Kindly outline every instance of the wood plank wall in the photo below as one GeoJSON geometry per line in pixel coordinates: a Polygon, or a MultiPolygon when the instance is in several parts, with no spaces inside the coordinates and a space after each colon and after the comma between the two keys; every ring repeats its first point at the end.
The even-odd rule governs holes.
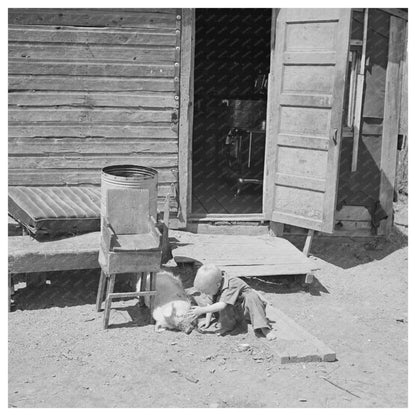
{"type": "Polygon", "coordinates": [[[180,23],[175,9],[9,9],[9,185],[99,185],[101,168],[110,164],[135,164],[157,168],[159,175],[159,199],[161,203],[171,184],[177,182],[178,156],[178,87],[179,57],[180,23]]]}

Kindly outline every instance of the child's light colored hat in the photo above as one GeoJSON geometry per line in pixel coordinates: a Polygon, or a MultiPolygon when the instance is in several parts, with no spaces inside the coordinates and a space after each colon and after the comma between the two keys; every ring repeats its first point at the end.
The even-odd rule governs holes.
{"type": "Polygon", "coordinates": [[[199,291],[205,293],[209,293],[213,291],[213,289],[218,288],[220,283],[222,279],[222,273],[220,269],[216,265],[212,264],[203,264],[198,270],[194,282],[194,287],[199,291]]]}

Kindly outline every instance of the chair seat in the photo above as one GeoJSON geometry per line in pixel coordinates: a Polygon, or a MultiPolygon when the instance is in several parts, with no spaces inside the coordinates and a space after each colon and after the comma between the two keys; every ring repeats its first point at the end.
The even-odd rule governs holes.
{"type": "Polygon", "coordinates": [[[160,245],[160,240],[159,236],[152,232],[144,234],[118,235],[113,241],[113,245],[110,251],[117,252],[128,252],[143,251],[155,249],[159,249],[160,245]]]}

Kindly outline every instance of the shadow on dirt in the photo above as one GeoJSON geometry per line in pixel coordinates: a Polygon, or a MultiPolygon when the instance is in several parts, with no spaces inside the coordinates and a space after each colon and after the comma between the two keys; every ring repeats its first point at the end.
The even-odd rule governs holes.
{"type": "MultiPolygon", "coordinates": [[[[15,304],[15,309],[22,310],[28,310],[45,309],[55,307],[68,307],[89,304],[95,304],[100,274],[100,269],[85,270],[35,273],[21,275],[14,275],[15,293],[13,297],[15,304]]],[[[118,275],[116,281],[115,288],[115,292],[124,292],[134,290],[134,282],[132,282],[130,275],[118,275]]]]}
{"type": "Polygon", "coordinates": [[[318,279],[314,277],[312,283],[308,284],[305,284],[305,275],[289,275],[287,276],[267,276],[246,278],[244,279],[249,285],[255,289],[266,293],[281,294],[286,294],[302,292],[308,293],[314,296],[321,296],[321,293],[329,294],[329,291],[320,283],[318,279]]]}
{"type": "MultiPolygon", "coordinates": [[[[14,283],[17,284],[17,289],[13,297],[15,304],[14,309],[25,310],[32,310],[56,307],[67,307],[95,303],[100,271],[97,269],[89,270],[36,273],[22,275],[14,275],[14,283]]],[[[359,265],[383,259],[390,254],[408,245],[408,236],[394,225],[391,235],[387,238],[362,239],[358,238],[317,238],[312,242],[311,255],[344,269],[349,269],[359,265]]],[[[305,275],[296,276],[271,276],[244,278],[247,283],[255,289],[266,293],[283,294],[306,292],[313,296],[319,296],[323,293],[330,293],[315,277],[310,285],[304,285],[305,275]]],[[[166,268],[179,276],[185,289],[191,287],[198,267],[194,264],[182,264],[166,268]]],[[[115,291],[131,291],[135,289],[135,284],[130,275],[118,275],[116,283],[115,291]]],[[[301,249],[304,242],[302,238],[295,240],[290,239],[292,243],[301,249]]]]}
{"type": "MultiPolygon", "coordinates": [[[[372,239],[356,237],[318,237],[313,240],[310,255],[318,258],[343,269],[349,269],[364,264],[382,259],[394,252],[408,245],[408,236],[401,231],[399,227],[394,226],[390,235],[388,238],[382,237],[376,237],[372,239]]],[[[303,246],[305,238],[298,237],[289,239],[297,248],[301,250],[303,246]]]]}
{"type": "MultiPolygon", "coordinates": [[[[13,310],[31,310],[69,307],[95,303],[100,273],[99,269],[87,270],[35,273],[23,275],[15,275],[15,293],[13,297],[14,303],[13,310]]],[[[315,278],[310,285],[304,285],[305,275],[291,276],[273,276],[242,278],[254,289],[267,293],[284,294],[302,292],[309,293],[314,296],[319,296],[323,293],[328,293],[327,289],[315,278]]],[[[182,264],[175,267],[165,267],[179,276],[185,289],[191,287],[198,268],[198,266],[191,264],[182,264]]],[[[115,287],[115,292],[129,292],[135,290],[135,280],[133,274],[117,275],[115,287]]],[[[126,307],[124,312],[130,314],[131,322],[121,326],[140,326],[141,317],[136,316],[140,308],[134,307],[126,307]]]]}
{"type": "Polygon", "coordinates": [[[151,319],[150,312],[147,307],[139,307],[137,303],[134,305],[123,307],[117,307],[112,310],[112,319],[114,322],[114,312],[122,315],[122,322],[118,323],[110,323],[109,329],[121,328],[140,327],[147,326],[152,324],[151,319]]]}

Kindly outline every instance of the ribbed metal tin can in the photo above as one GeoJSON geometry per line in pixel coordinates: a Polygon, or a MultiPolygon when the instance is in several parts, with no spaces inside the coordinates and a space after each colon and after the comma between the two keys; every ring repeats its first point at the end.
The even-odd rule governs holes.
{"type": "Polygon", "coordinates": [[[150,214],[155,220],[157,217],[157,194],[158,174],[156,170],[152,168],[134,165],[114,165],[105,167],[102,169],[101,178],[101,211],[102,215],[106,215],[107,211],[106,206],[107,195],[108,189],[119,188],[117,189],[124,188],[149,189],[149,202],[150,214]]]}

